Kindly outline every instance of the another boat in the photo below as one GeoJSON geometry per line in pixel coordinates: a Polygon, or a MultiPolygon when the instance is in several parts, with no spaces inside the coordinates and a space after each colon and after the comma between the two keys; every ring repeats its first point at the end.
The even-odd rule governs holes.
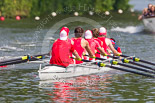
{"type": "Polygon", "coordinates": [[[153,17],[148,17],[143,19],[143,22],[146,30],[150,31],[155,33],[155,16],[151,16],[153,17]]]}
{"type": "Polygon", "coordinates": [[[110,71],[111,69],[112,68],[104,67],[99,67],[96,65],[89,63],[85,63],[81,64],[74,64],[67,67],[67,68],[59,66],[53,65],[46,66],[42,69],[41,70],[41,65],[39,70],[38,73],[39,71],[39,76],[40,80],[53,80],[53,79],[55,80],[65,78],[78,76],[82,75],[86,75],[98,73],[102,73],[106,71],[110,71]]]}

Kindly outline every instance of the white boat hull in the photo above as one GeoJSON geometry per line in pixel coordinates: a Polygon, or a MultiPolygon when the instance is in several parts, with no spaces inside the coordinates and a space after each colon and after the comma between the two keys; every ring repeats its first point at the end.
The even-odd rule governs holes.
{"type": "Polygon", "coordinates": [[[148,18],[144,18],[143,21],[146,31],[147,30],[155,33],[155,17],[150,17],[148,18]]]}
{"type": "Polygon", "coordinates": [[[103,72],[111,70],[111,68],[105,67],[101,67],[101,68],[96,65],[90,65],[82,64],[80,65],[70,66],[66,68],[55,66],[46,66],[42,69],[37,72],[39,72],[39,76],[40,80],[55,80],[65,78],[78,76],[83,75],[87,75],[97,73],[103,73],[103,72]]]}

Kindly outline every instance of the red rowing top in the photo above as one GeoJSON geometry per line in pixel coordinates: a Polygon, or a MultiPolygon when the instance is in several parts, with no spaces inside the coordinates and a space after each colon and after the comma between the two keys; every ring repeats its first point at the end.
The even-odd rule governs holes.
{"type": "Polygon", "coordinates": [[[99,41],[97,41],[92,38],[93,39],[86,39],[88,42],[92,52],[93,52],[94,56],[95,55],[95,51],[96,51],[99,46],[100,48],[100,44],[97,42],[99,41]]]}
{"type": "Polygon", "coordinates": [[[108,48],[108,47],[105,41],[106,38],[104,37],[98,37],[98,39],[100,39],[103,43],[103,47],[105,52],[108,54],[107,50],[108,48]]]}
{"type": "MultiPolygon", "coordinates": [[[[83,55],[84,49],[81,45],[82,38],[76,38],[78,39],[73,38],[72,39],[74,42],[74,47],[77,52],[82,59],[83,55]]],[[[84,63],[82,61],[75,61],[76,64],[84,63]]]]}
{"type": "Polygon", "coordinates": [[[52,50],[52,58],[50,60],[50,64],[54,64],[59,65],[66,67],[70,64],[71,58],[70,57],[70,53],[73,53],[74,51],[75,50],[73,45],[67,41],[58,39],[53,45],[52,50]]]}
{"type": "MultiPolygon", "coordinates": [[[[98,42],[101,48],[103,48],[103,43],[100,39],[96,38],[93,39],[98,42]]],[[[97,48],[97,53],[95,55],[96,57],[100,57],[100,53],[99,55],[100,52],[97,48]]]]}

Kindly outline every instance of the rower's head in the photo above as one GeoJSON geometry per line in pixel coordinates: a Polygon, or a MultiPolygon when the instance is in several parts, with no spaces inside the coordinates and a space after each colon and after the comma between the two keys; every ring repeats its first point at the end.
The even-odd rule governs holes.
{"type": "Polygon", "coordinates": [[[99,36],[101,37],[104,36],[102,37],[107,37],[107,30],[103,27],[102,26],[99,30],[99,36]]]}
{"type": "Polygon", "coordinates": [[[111,38],[110,39],[112,44],[115,48],[115,43],[116,45],[115,39],[111,38]]]}
{"type": "Polygon", "coordinates": [[[67,40],[69,33],[69,29],[66,27],[62,27],[60,31],[60,40],[67,40]]]}
{"type": "Polygon", "coordinates": [[[86,38],[84,39],[92,39],[93,35],[91,30],[86,30],[85,33],[84,37],[86,38]]]}
{"type": "Polygon", "coordinates": [[[116,42],[114,38],[110,38],[110,40],[114,40],[112,41],[116,42]]]}
{"type": "Polygon", "coordinates": [[[152,4],[148,4],[148,9],[152,10],[151,9],[151,8],[153,5],[152,4]]]}
{"type": "Polygon", "coordinates": [[[98,28],[94,28],[93,30],[92,28],[92,33],[94,38],[98,38],[99,34],[99,32],[98,28]]]}
{"type": "Polygon", "coordinates": [[[82,37],[84,32],[83,28],[79,27],[76,27],[74,31],[75,37],[77,38],[82,37]]]}

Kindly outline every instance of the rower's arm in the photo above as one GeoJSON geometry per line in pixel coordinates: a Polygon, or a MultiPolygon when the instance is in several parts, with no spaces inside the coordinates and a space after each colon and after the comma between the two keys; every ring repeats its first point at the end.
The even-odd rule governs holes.
{"type": "Polygon", "coordinates": [[[106,53],[103,48],[99,47],[97,48],[101,53],[101,55],[106,55],[106,53]]]}
{"type": "Polygon", "coordinates": [[[73,54],[76,58],[80,59],[81,58],[78,54],[76,50],[74,50],[73,54]]]}
{"type": "Polygon", "coordinates": [[[54,45],[57,40],[55,40],[51,49],[49,52],[49,56],[52,56],[52,50],[54,45]]]}
{"type": "Polygon", "coordinates": [[[109,45],[108,45],[112,51],[114,55],[118,55],[119,54],[115,48],[113,46],[110,40],[109,41],[109,45]]]}
{"type": "Polygon", "coordinates": [[[94,57],[94,56],[93,52],[92,52],[88,42],[86,40],[85,43],[86,44],[85,48],[88,53],[90,57],[94,57]]]}

